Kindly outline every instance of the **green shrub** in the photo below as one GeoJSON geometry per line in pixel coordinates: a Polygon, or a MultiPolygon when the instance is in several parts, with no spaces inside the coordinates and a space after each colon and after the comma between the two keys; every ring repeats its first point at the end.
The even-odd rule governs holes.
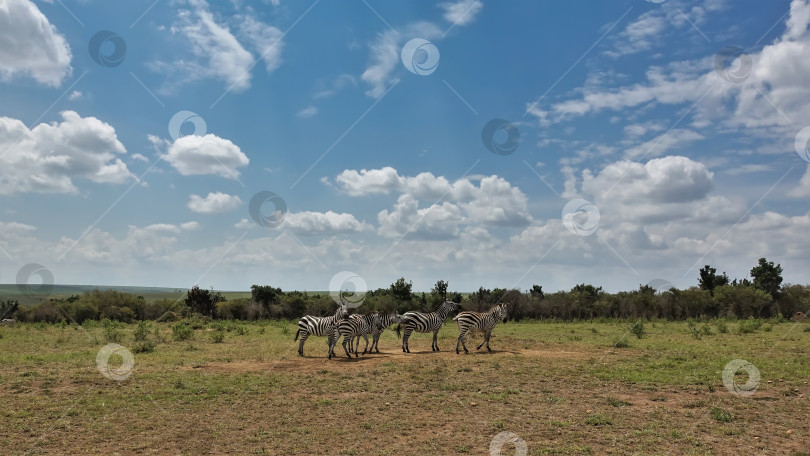
{"type": "Polygon", "coordinates": [[[613,347],[616,348],[627,348],[631,345],[626,341],[624,337],[622,337],[615,341],[614,340],[613,347]]]}
{"type": "Polygon", "coordinates": [[[732,422],[732,417],[730,413],[718,407],[712,407],[710,414],[711,418],[719,422],[732,422]]]}
{"type": "Polygon", "coordinates": [[[645,334],[644,328],[644,324],[642,320],[638,320],[633,324],[631,328],[631,332],[639,339],[641,339],[645,334]]]}
{"type": "Polygon", "coordinates": [[[728,328],[725,320],[718,320],[715,324],[719,332],[724,334],[728,332],[728,328]]]}
{"type": "Polygon", "coordinates": [[[101,321],[101,323],[104,329],[104,335],[106,342],[111,343],[120,343],[123,339],[123,333],[119,329],[122,325],[121,323],[112,321],[106,318],[101,321]]]}
{"type": "Polygon", "coordinates": [[[761,327],[763,323],[762,320],[749,317],[748,319],[739,321],[737,327],[737,334],[743,334],[752,333],[761,327]]]}
{"type": "Polygon", "coordinates": [[[148,322],[144,321],[140,321],[134,331],[135,342],[140,342],[145,341],[147,337],[151,330],[151,326],[148,322]]]}
{"type": "Polygon", "coordinates": [[[136,342],[132,350],[135,353],[146,353],[154,351],[156,346],[155,342],[149,340],[145,340],[140,342],[136,342]]]}
{"type": "Polygon", "coordinates": [[[694,339],[701,340],[702,338],[700,331],[698,330],[696,325],[694,321],[690,319],[690,320],[687,321],[687,326],[688,330],[694,339]]]}
{"type": "Polygon", "coordinates": [[[193,338],[194,334],[194,330],[189,324],[184,322],[180,322],[173,326],[172,331],[173,338],[178,341],[184,341],[193,338]]]}
{"type": "Polygon", "coordinates": [[[213,343],[221,343],[224,341],[225,335],[224,331],[215,331],[211,333],[211,339],[213,343]]]}

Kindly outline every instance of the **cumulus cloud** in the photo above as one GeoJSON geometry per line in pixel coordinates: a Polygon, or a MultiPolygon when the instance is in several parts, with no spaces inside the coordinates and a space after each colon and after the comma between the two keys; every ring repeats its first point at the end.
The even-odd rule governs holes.
{"type": "Polygon", "coordinates": [[[401,193],[392,211],[383,210],[378,214],[379,234],[389,237],[395,237],[407,233],[411,236],[433,239],[456,237],[461,233],[460,224],[476,224],[514,226],[524,226],[533,220],[527,209],[528,199],[524,193],[499,176],[471,176],[451,182],[444,177],[425,172],[412,177],[399,175],[396,169],[388,166],[380,169],[344,170],[335,179],[336,186],[349,195],[357,197],[378,194],[401,193]],[[428,207],[420,208],[420,201],[430,203],[428,207]]]}
{"type": "Polygon", "coordinates": [[[59,86],[64,79],[72,73],[71,63],[72,54],[66,40],[48,20],[33,2],[26,0],[6,0],[0,8],[0,80],[7,81],[18,76],[30,76],[39,83],[51,86],[59,86]]]}
{"type": "Polygon", "coordinates": [[[235,195],[230,195],[219,192],[209,193],[205,198],[195,194],[191,194],[187,207],[193,212],[207,214],[216,214],[228,212],[234,210],[242,204],[241,199],[235,195]]]}
{"type": "Polygon", "coordinates": [[[332,211],[323,212],[302,211],[304,212],[291,213],[287,213],[280,228],[290,230],[297,234],[308,235],[327,234],[350,233],[359,232],[371,229],[371,226],[364,222],[358,221],[352,214],[344,213],[336,213],[332,211]]]}
{"type": "MultiPolygon", "coordinates": [[[[166,161],[182,175],[199,175],[212,174],[236,180],[239,176],[238,168],[248,165],[249,160],[239,147],[228,140],[209,133],[203,136],[191,135],[183,136],[168,145],[168,151],[161,157],[166,161]]],[[[154,137],[149,138],[156,146],[166,145],[164,141],[154,137]]]]}
{"type": "Polygon", "coordinates": [[[810,165],[809,163],[804,174],[800,180],[798,186],[795,187],[788,192],[788,196],[796,198],[810,198],[810,165]]]}
{"type": "Polygon", "coordinates": [[[7,117],[0,117],[0,194],[30,192],[49,193],[53,192],[74,193],[78,191],[72,180],[80,177],[97,183],[122,183],[135,178],[117,155],[126,154],[126,149],[118,139],[114,127],[94,117],[82,117],[74,111],[63,111],[61,115],[62,121],[49,124],[39,124],[29,130],[20,120],[7,117]]]}

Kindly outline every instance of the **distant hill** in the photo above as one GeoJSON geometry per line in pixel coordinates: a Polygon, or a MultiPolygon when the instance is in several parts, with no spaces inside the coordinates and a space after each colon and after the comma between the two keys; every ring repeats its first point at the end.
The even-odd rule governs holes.
{"type": "MultiPolygon", "coordinates": [[[[20,290],[16,284],[0,284],[0,300],[18,300],[21,305],[30,305],[37,304],[51,298],[66,298],[72,295],[80,295],[85,292],[96,290],[114,290],[141,296],[150,301],[166,298],[171,299],[182,298],[189,289],[183,288],[121,286],[89,285],[54,285],[49,295],[30,295],[24,290],[20,290]]],[[[250,291],[219,291],[228,299],[232,299],[251,296],[250,291]]]]}

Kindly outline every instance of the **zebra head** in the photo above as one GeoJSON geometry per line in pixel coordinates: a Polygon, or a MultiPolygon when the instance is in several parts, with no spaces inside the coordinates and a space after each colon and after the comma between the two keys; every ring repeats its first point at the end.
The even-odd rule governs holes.
{"type": "Polygon", "coordinates": [[[341,303],[337,310],[335,314],[335,319],[336,321],[340,321],[346,319],[348,316],[348,310],[347,306],[345,302],[341,303]]]}
{"type": "Polygon", "coordinates": [[[507,313],[507,309],[508,303],[501,303],[498,305],[499,311],[499,319],[504,323],[506,323],[508,314],[507,313]]]}

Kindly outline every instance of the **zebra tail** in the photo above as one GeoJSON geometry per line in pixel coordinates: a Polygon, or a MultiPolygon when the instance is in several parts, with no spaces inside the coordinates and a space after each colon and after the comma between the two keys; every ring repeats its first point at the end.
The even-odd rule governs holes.
{"type": "Polygon", "coordinates": [[[395,329],[397,336],[398,339],[401,338],[401,324],[399,324],[393,329],[395,329]]]}
{"type": "Polygon", "coordinates": [[[297,341],[299,337],[300,332],[300,328],[299,328],[296,333],[294,340],[295,341],[297,341]]]}

